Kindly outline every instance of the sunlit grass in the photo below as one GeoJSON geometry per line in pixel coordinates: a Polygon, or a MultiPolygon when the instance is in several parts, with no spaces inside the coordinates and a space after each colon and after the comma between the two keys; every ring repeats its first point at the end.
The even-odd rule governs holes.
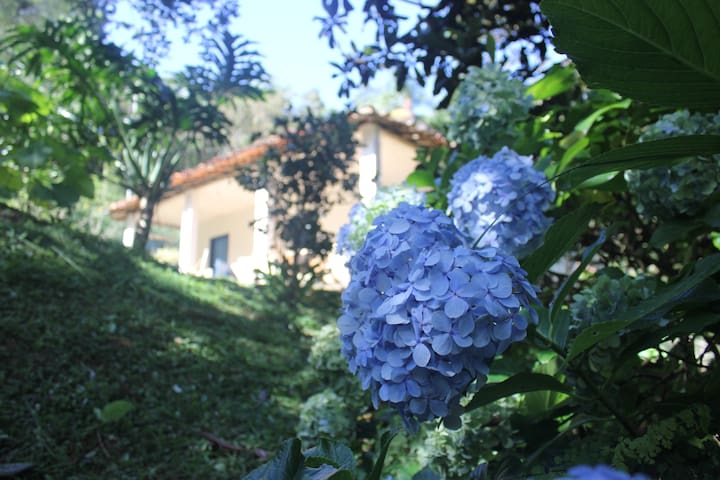
{"type": "MultiPolygon", "coordinates": [[[[118,246],[56,226],[0,221],[0,379],[2,383],[0,418],[0,463],[26,462],[35,465],[25,478],[219,478],[238,477],[264,461],[263,451],[271,455],[283,439],[293,436],[300,403],[308,394],[307,338],[287,326],[287,318],[276,318],[257,291],[222,281],[210,281],[179,275],[172,269],[131,254],[118,246]],[[94,411],[118,399],[132,402],[134,409],[115,422],[102,422],[94,411]],[[207,434],[223,440],[234,448],[220,447],[207,434]]],[[[319,323],[331,321],[338,300],[332,294],[323,298],[313,316],[319,323]]]]}

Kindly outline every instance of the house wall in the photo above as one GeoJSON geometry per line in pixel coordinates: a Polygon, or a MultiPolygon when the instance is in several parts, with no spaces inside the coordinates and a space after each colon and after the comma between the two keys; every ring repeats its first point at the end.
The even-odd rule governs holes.
{"type": "Polygon", "coordinates": [[[224,235],[228,235],[228,259],[230,264],[241,256],[250,256],[253,252],[253,230],[251,224],[254,218],[254,210],[251,205],[250,208],[237,209],[229,213],[209,219],[200,219],[198,226],[198,238],[196,254],[196,258],[200,258],[203,254],[205,249],[210,249],[210,239],[224,235]]]}
{"type": "Polygon", "coordinates": [[[378,172],[379,182],[381,186],[399,185],[405,181],[408,175],[414,171],[417,164],[415,160],[416,156],[416,147],[388,132],[382,132],[379,141],[379,150],[380,154],[378,172]]]}

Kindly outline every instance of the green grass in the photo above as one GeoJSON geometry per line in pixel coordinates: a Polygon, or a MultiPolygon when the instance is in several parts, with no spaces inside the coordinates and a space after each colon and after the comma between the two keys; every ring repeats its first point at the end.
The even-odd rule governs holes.
{"type": "MultiPolygon", "coordinates": [[[[306,361],[309,343],[303,335],[287,327],[288,320],[278,305],[268,305],[259,292],[224,281],[212,281],[179,275],[172,269],[129,253],[121,247],[62,227],[35,223],[0,210],[0,442],[0,463],[31,463],[34,467],[21,478],[238,478],[264,461],[264,452],[271,456],[284,438],[293,436],[300,402],[314,391],[306,361]],[[117,399],[130,401],[134,408],[116,422],[102,422],[96,413],[117,399]],[[209,440],[210,435],[223,440],[227,445],[209,440]]],[[[323,323],[333,320],[338,295],[320,293],[313,303],[321,306],[303,314],[323,323]]]]}

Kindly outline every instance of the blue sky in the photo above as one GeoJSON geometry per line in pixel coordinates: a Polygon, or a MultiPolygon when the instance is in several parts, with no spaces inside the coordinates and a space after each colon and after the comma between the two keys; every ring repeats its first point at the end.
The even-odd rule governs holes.
{"type": "MultiPolygon", "coordinates": [[[[341,109],[346,100],[336,97],[341,79],[332,77],[335,70],[329,63],[340,59],[339,51],[330,49],[325,39],[318,38],[320,23],[312,19],[324,13],[321,0],[240,0],[240,18],[235,21],[231,31],[257,43],[255,47],[263,56],[262,63],[271,76],[276,87],[288,90],[289,95],[300,97],[313,90],[317,90],[325,105],[332,108],[341,109]]],[[[169,72],[182,70],[184,64],[199,63],[196,49],[183,43],[180,34],[173,35],[175,44],[167,58],[160,66],[161,71],[169,72]]],[[[360,12],[354,12],[355,22],[349,25],[351,38],[361,45],[371,37],[372,31],[363,28],[360,12]]],[[[117,15],[127,21],[131,18],[127,6],[120,5],[117,15]]],[[[118,34],[112,38],[119,43],[127,45],[126,35],[118,34]]],[[[361,7],[362,0],[354,0],[356,8],[361,7]]]]}

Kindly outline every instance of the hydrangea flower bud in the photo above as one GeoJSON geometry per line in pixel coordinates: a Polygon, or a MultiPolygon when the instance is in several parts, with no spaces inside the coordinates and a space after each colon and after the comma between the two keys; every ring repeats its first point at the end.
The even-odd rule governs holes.
{"type": "Polygon", "coordinates": [[[349,221],[341,227],[338,233],[336,243],[336,250],[340,254],[350,258],[359,250],[367,234],[373,227],[373,220],[380,215],[385,214],[402,202],[419,205],[424,203],[425,195],[408,185],[400,185],[381,188],[374,197],[365,203],[356,203],[349,212],[349,221]]]}
{"type": "Polygon", "coordinates": [[[513,127],[527,117],[532,104],[532,98],[526,94],[526,88],[520,80],[510,78],[508,73],[494,63],[483,67],[470,67],[468,73],[459,86],[451,101],[448,109],[451,119],[447,137],[461,144],[468,145],[479,152],[488,153],[496,151],[500,146],[511,144],[517,135],[513,133],[513,127]]]}
{"type": "Polygon", "coordinates": [[[449,210],[457,227],[465,236],[465,243],[471,246],[480,238],[479,246],[488,246],[498,248],[514,256],[523,257],[539,245],[546,230],[552,221],[543,213],[554,199],[554,194],[543,173],[533,168],[531,157],[521,156],[506,147],[504,147],[492,157],[481,156],[460,168],[451,179],[451,190],[448,195],[449,210]]]}
{"type": "Polygon", "coordinates": [[[627,473],[605,465],[589,466],[582,465],[571,468],[568,472],[566,476],[556,479],[559,480],[649,480],[649,478],[644,475],[639,474],[635,475],[631,475],[627,473]]]}
{"type": "Polygon", "coordinates": [[[476,379],[481,384],[485,382],[491,360],[511,344],[525,337],[528,319],[520,309],[528,309],[530,321],[535,321],[534,311],[526,307],[537,301],[535,289],[526,279],[515,258],[501,253],[493,248],[474,250],[464,247],[462,236],[450,219],[438,210],[401,203],[397,208],[377,218],[363,245],[350,262],[351,280],[342,296],[343,308],[338,323],[343,343],[341,352],[348,358],[350,370],[358,376],[364,389],[370,389],[373,403],[387,402],[398,410],[411,430],[420,421],[442,418],[448,426],[459,424],[459,401],[476,379]]]}
{"type": "MultiPolygon", "coordinates": [[[[720,191],[720,154],[692,157],[673,166],[639,170],[629,170],[625,174],[629,189],[633,196],[637,212],[645,218],[657,217],[661,219],[669,219],[696,215],[704,210],[706,200],[712,195],[720,191]]],[[[703,114],[681,111],[662,116],[657,122],[648,126],[640,138],[641,142],[683,135],[702,134],[720,134],[720,114],[703,114]]]]}

